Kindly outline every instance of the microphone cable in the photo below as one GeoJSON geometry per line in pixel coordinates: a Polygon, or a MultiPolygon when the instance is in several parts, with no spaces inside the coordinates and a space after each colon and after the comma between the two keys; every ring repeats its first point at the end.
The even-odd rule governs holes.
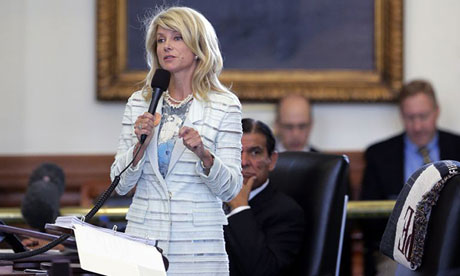
{"type": "MultiPolygon", "coordinates": [[[[14,260],[26,258],[34,256],[45,252],[49,250],[68,239],[72,235],[68,234],[62,234],[62,235],[45,245],[39,248],[32,250],[24,252],[12,253],[0,253],[0,260],[14,260]]],[[[136,158],[139,153],[142,146],[142,142],[130,163],[116,176],[109,187],[102,194],[97,201],[95,205],[84,217],[86,222],[87,221],[93,218],[93,217],[106,201],[119,183],[121,176],[132,164],[136,158]]]]}

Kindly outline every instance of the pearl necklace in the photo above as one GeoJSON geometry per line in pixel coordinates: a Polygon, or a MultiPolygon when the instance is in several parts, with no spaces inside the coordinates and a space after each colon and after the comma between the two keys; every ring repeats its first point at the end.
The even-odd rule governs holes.
{"type": "Polygon", "coordinates": [[[179,101],[173,98],[172,97],[169,93],[169,91],[166,91],[164,94],[164,98],[169,105],[174,108],[179,108],[187,103],[193,99],[193,93],[190,94],[186,97],[183,100],[179,101]]]}

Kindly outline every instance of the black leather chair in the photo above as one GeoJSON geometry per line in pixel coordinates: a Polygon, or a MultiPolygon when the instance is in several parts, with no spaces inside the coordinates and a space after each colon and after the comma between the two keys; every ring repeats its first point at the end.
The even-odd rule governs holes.
{"type": "Polygon", "coordinates": [[[304,209],[306,225],[304,244],[298,257],[288,275],[337,275],[340,264],[341,251],[346,214],[346,185],[348,177],[348,159],[344,156],[306,152],[284,152],[279,154],[277,165],[270,175],[270,179],[275,183],[284,183],[278,186],[278,190],[292,197],[304,209]]]}
{"type": "Polygon", "coordinates": [[[421,265],[417,270],[412,271],[401,265],[398,266],[396,275],[420,276],[437,275],[451,276],[452,275],[460,275],[460,174],[449,179],[440,193],[437,203],[433,206],[428,224],[427,233],[425,240],[425,245],[421,265]]]}

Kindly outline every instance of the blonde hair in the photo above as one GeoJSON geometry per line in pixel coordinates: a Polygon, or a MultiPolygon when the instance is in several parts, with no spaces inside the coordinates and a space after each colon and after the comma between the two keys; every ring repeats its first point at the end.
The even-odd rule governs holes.
{"type": "Polygon", "coordinates": [[[197,66],[192,77],[192,90],[195,97],[207,100],[207,95],[208,91],[212,90],[220,92],[228,92],[229,90],[220,82],[218,78],[223,68],[223,62],[216,33],[210,22],[200,13],[193,9],[186,7],[172,7],[159,9],[154,17],[150,20],[147,31],[145,44],[148,64],[150,69],[146,77],[143,89],[144,98],[149,99],[151,95],[150,83],[155,72],[160,66],[156,52],[157,44],[157,33],[158,27],[176,31],[181,33],[184,42],[187,46],[197,57],[197,66]]]}

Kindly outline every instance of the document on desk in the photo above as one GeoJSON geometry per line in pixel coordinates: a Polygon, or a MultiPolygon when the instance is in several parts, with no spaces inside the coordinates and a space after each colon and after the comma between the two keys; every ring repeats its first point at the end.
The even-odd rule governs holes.
{"type": "Polygon", "coordinates": [[[81,267],[86,270],[97,273],[107,275],[121,276],[130,275],[147,276],[166,275],[162,257],[156,247],[143,242],[125,238],[126,234],[114,231],[110,232],[106,229],[102,230],[93,226],[82,223],[73,225],[74,231],[80,262],[81,267]]]}

